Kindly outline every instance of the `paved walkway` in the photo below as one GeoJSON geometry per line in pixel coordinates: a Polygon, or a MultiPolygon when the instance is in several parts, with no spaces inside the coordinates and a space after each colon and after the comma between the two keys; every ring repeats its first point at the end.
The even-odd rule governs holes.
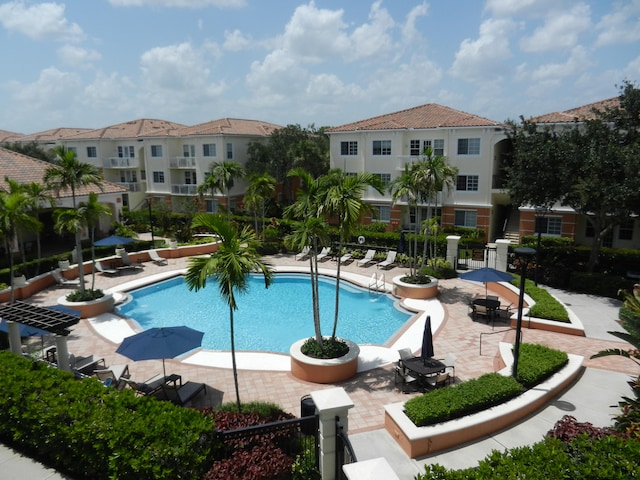
{"type": "MultiPolygon", "coordinates": [[[[535,330],[524,329],[523,341],[543,344],[585,357],[586,375],[564,395],[580,392],[576,397],[559,397],[554,415],[544,410],[545,422],[533,421],[536,428],[529,427],[526,422],[488,439],[489,443],[477,442],[463,452],[457,451],[415,461],[407,458],[384,431],[384,405],[405,401],[417,393],[403,394],[394,384],[393,364],[387,365],[358,374],[355,378],[337,385],[345,389],[355,404],[349,415],[349,432],[359,460],[385,456],[400,478],[413,478],[425,462],[437,462],[454,469],[473,465],[492,448],[508,448],[510,436],[525,444],[536,442],[562,414],[573,411],[577,419],[604,425],[614,410],[609,408],[623,394],[628,394],[626,380],[629,374],[637,374],[634,363],[624,358],[612,357],[590,360],[592,354],[604,348],[625,348],[626,344],[607,334],[605,330],[621,330],[615,322],[619,302],[553,291],[558,297],[567,302],[585,325],[588,337],[578,337],[535,330]],[[581,408],[580,398],[599,405],[597,411],[606,413],[605,423],[600,417],[593,421],[595,413],[581,408]],[[596,385],[606,385],[607,398],[575,389],[596,385]],[[586,417],[579,416],[584,410],[586,417]]],[[[483,285],[456,279],[440,281],[440,300],[445,312],[444,322],[434,336],[434,348],[438,357],[454,351],[456,358],[456,374],[459,380],[469,379],[494,370],[498,342],[513,341],[513,330],[497,323],[494,328],[482,322],[473,322],[468,313],[468,298],[485,293],[483,285]]],[[[285,411],[300,414],[300,398],[312,391],[337,386],[313,384],[296,379],[289,372],[241,370],[238,376],[241,401],[263,400],[278,403],[285,411]]],[[[133,380],[148,379],[162,370],[162,361],[133,362],[115,353],[117,344],[97,334],[89,322],[83,320],[74,328],[69,340],[69,351],[77,355],[94,355],[105,358],[107,364],[129,364],[133,380]]],[[[233,377],[230,369],[208,366],[191,365],[175,359],[166,361],[167,370],[180,374],[187,380],[202,382],[208,384],[207,395],[198,398],[194,406],[215,406],[234,399],[233,377]]],[[[129,271],[116,278],[99,275],[96,279],[96,288],[109,289],[134,278],[187,267],[187,259],[171,259],[166,267],[145,262],[144,272],[129,271]]],[[[41,467],[5,448],[0,447],[0,466],[3,470],[3,478],[25,478],[27,469],[41,467]]],[[[51,288],[32,297],[29,301],[49,306],[66,293],[64,289],[51,288]]],[[[353,261],[343,271],[363,275],[365,284],[376,270],[375,266],[357,267],[353,261]]],[[[283,266],[302,266],[305,262],[297,262],[290,256],[269,256],[271,264],[283,266]]],[[[65,478],[43,468],[42,475],[27,473],[26,478],[65,478]]],[[[397,267],[386,272],[387,281],[405,271],[397,267]]],[[[322,264],[326,268],[335,269],[335,262],[329,261],[322,264]]]]}

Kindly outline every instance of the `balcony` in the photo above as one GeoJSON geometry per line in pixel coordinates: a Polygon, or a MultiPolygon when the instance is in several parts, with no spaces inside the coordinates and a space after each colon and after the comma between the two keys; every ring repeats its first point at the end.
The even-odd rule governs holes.
{"type": "Polygon", "coordinates": [[[138,159],[133,157],[110,157],[104,160],[104,168],[114,168],[118,169],[127,168],[138,168],[139,164],[138,159]]]}
{"type": "Polygon", "coordinates": [[[117,182],[117,184],[127,189],[128,191],[133,192],[137,192],[141,191],[141,184],[138,182],[117,182]]]}
{"type": "Polygon", "coordinates": [[[396,159],[396,170],[399,171],[404,171],[406,165],[410,165],[409,166],[413,163],[420,161],[420,157],[418,156],[403,155],[401,156],[397,156],[396,159]]]}
{"type": "Polygon", "coordinates": [[[183,168],[190,169],[196,168],[197,162],[195,157],[177,157],[170,159],[170,168],[174,168],[179,169],[183,168]]]}
{"type": "Polygon", "coordinates": [[[171,184],[171,193],[175,195],[197,195],[197,185],[189,184],[171,184]]]}

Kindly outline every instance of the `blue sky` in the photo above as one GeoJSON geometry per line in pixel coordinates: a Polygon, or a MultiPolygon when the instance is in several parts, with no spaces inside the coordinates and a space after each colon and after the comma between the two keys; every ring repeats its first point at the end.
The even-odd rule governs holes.
{"type": "Polygon", "coordinates": [[[360,0],[347,2],[334,0],[83,0],[56,1],[0,0],[0,129],[26,134],[58,127],[100,127],[140,118],[156,118],[192,125],[225,117],[256,119],[281,124],[333,126],[432,102],[500,121],[568,109],[617,95],[622,80],[640,82],[640,0],[609,1],[549,0],[360,0]]]}

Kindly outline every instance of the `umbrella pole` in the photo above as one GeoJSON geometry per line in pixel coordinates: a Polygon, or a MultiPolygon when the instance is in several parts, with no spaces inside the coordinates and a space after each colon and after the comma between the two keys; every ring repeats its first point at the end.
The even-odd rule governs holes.
{"type": "Polygon", "coordinates": [[[163,365],[163,376],[166,380],[166,373],[165,364],[165,360],[164,358],[162,359],[163,365]]]}

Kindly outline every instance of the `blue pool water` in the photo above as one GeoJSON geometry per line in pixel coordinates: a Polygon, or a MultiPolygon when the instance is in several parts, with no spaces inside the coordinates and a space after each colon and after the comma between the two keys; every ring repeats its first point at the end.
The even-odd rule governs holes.
{"type": "MultiPolygon", "coordinates": [[[[288,353],[291,343],[314,335],[310,280],[307,275],[295,274],[276,274],[271,286],[265,290],[263,276],[251,275],[248,292],[235,294],[238,308],[234,312],[235,340],[236,350],[249,350],[288,353]]],[[[133,300],[119,307],[119,313],[135,320],[143,330],[154,327],[184,325],[205,332],[202,345],[206,350],[230,350],[229,308],[221,296],[216,281],[208,281],[206,287],[197,292],[189,291],[182,276],[171,279],[129,292],[133,300]]],[[[397,306],[395,300],[389,295],[372,292],[355,286],[341,280],[339,319],[337,335],[360,344],[384,344],[413,315],[397,306]]],[[[331,334],[333,324],[335,300],[335,279],[321,276],[319,288],[322,333],[326,336],[331,334]]]]}

